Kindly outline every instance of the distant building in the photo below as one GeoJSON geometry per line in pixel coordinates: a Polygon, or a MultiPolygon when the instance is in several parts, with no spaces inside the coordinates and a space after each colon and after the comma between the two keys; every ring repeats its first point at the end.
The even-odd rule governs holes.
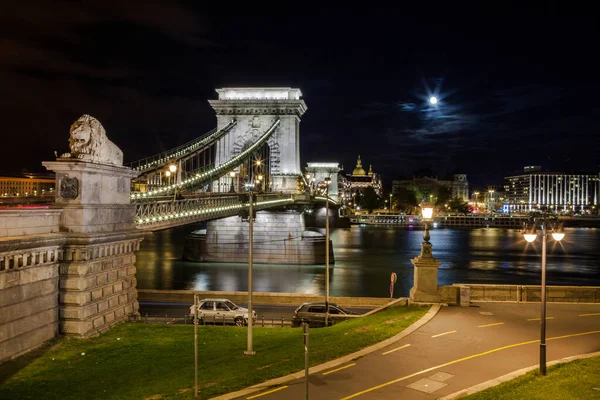
{"type": "Polygon", "coordinates": [[[324,182],[326,178],[330,178],[331,182],[329,186],[329,196],[337,201],[339,197],[338,184],[338,173],[340,170],[339,163],[312,162],[314,163],[307,163],[305,178],[310,187],[314,190],[318,186],[320,182],[324,182]]]}
{"type": "Polygon", "coordinates": [[[18,177],[0,176],[0,196],[5,197],[38,196],[50,193],[54,193],[55,187],[55,179],[52,175],[30,174],[18,177]]]}
{"type": "Polygon", "coordinates": [[[572,174],[549,172],[542,172],[541,166],[525,166],[522,174],[504,177],[505,200],[508,210],[512,212],[528,212],[544,209],[558,213],[597,213],[600,193],[600,175],[590,174],[572,174]]]}
{"type": "Polygon", "coordinates": [[[382,182],[379,174],[373,172],[372,164],[370,165],[368,173],[364,170],[361,159],[359,154],[356,166],[350,175],[344,171],[343,165],[340,171],[338,179],[339,183],[339,192],[345,202],[345,203],[353,201],[353,197],[357,191],[363,192],[368,187],[373,187],[378,196],[382,196],[382,182]]]}
{"type": "Polygon", "coordinates": [[[452,189],[452,198],[457,198],[462,200],[466,202],[469,200],[469,186],[466,174],[453,174],[452,189]]]}

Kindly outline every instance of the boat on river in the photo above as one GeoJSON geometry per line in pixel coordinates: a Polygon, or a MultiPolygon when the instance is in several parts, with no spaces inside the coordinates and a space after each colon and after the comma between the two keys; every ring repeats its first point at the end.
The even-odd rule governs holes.
{"type": "Polygon", "coordinates": [[[395,226],[400,226],[417,225],[421,223],[421,216],[402,214],[391,214],[375,214],[353,215],[348,217],[351,224],[360,225],[372,225],[395,226]]]}

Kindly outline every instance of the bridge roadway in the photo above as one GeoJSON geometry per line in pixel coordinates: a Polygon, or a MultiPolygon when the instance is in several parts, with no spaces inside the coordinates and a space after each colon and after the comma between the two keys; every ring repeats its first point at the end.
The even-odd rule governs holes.
{"type": "MultiPolygon", "coordinates": [[[[349,357],[311,368],[314,372],[309,377],[309,399],[438,399],[523,368],[539,364],[540,304],[478,303],[469,307],[454,306],[441,308],[432,319],[410,334],[365,356],[353,359],[349,357]]],[[[547,353],[548,361],[600,351],[600,304],[547,304],[547,353]]],[[[272,386],[262,385],[261,391],[231,393],[218,399],[292,400],[305,398],[305,379],[291,379],[287,382],[272,386]]]]}

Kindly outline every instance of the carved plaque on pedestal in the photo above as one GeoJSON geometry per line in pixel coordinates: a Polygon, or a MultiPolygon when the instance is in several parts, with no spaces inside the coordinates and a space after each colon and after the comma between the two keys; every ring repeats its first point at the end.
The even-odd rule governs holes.
{"type": "Polygon", "coordinates": [[[79,182],[77,178],[64,177],[61,181],[60,186],[60,196],[67,199],[76,199],[78,196],[79,182]]]}

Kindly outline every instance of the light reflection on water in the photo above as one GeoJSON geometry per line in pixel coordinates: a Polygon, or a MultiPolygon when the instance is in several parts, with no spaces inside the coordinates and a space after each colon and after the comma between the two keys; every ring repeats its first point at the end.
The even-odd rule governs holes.
{"type": "MultiPolygon", "coordinates": [[[[389,297],[389,278],[392,271],[398,274],[394,296],[407,296],[413,283],[413,267],[410,260],[419,254],[423,231],[380,227],[356,227],[333,230],[331,236],[334,246],[335,264],[330,266],[330,296],[362,296],[389,297]]],[[[532,244],[525,242],[518,230],[495,228],[479,229],[435,229],[430,231],[433,254],[442,264],[439,270],[439,285],[457,283],[540,284],[541,243],[539,239],[532,244]]],[[[231,291],[246,291],[248,278],[247,264],[215,263],[200,263],[181,260],[185,234],[199,228],[192,226],[157,232],[143,241],[137,256],[137,273],[138,287],[142,289],[185,289],[231,291]]],[[[600,230],[589,228],[566,229],[566,237],[560,244],[548,239],[547,280],[548,285],[585,285],[600,286],[600,230]]],[[[255,265],[253,269],[254,292],[283,292],[325,294],[325,266],[255,265]]]]}

